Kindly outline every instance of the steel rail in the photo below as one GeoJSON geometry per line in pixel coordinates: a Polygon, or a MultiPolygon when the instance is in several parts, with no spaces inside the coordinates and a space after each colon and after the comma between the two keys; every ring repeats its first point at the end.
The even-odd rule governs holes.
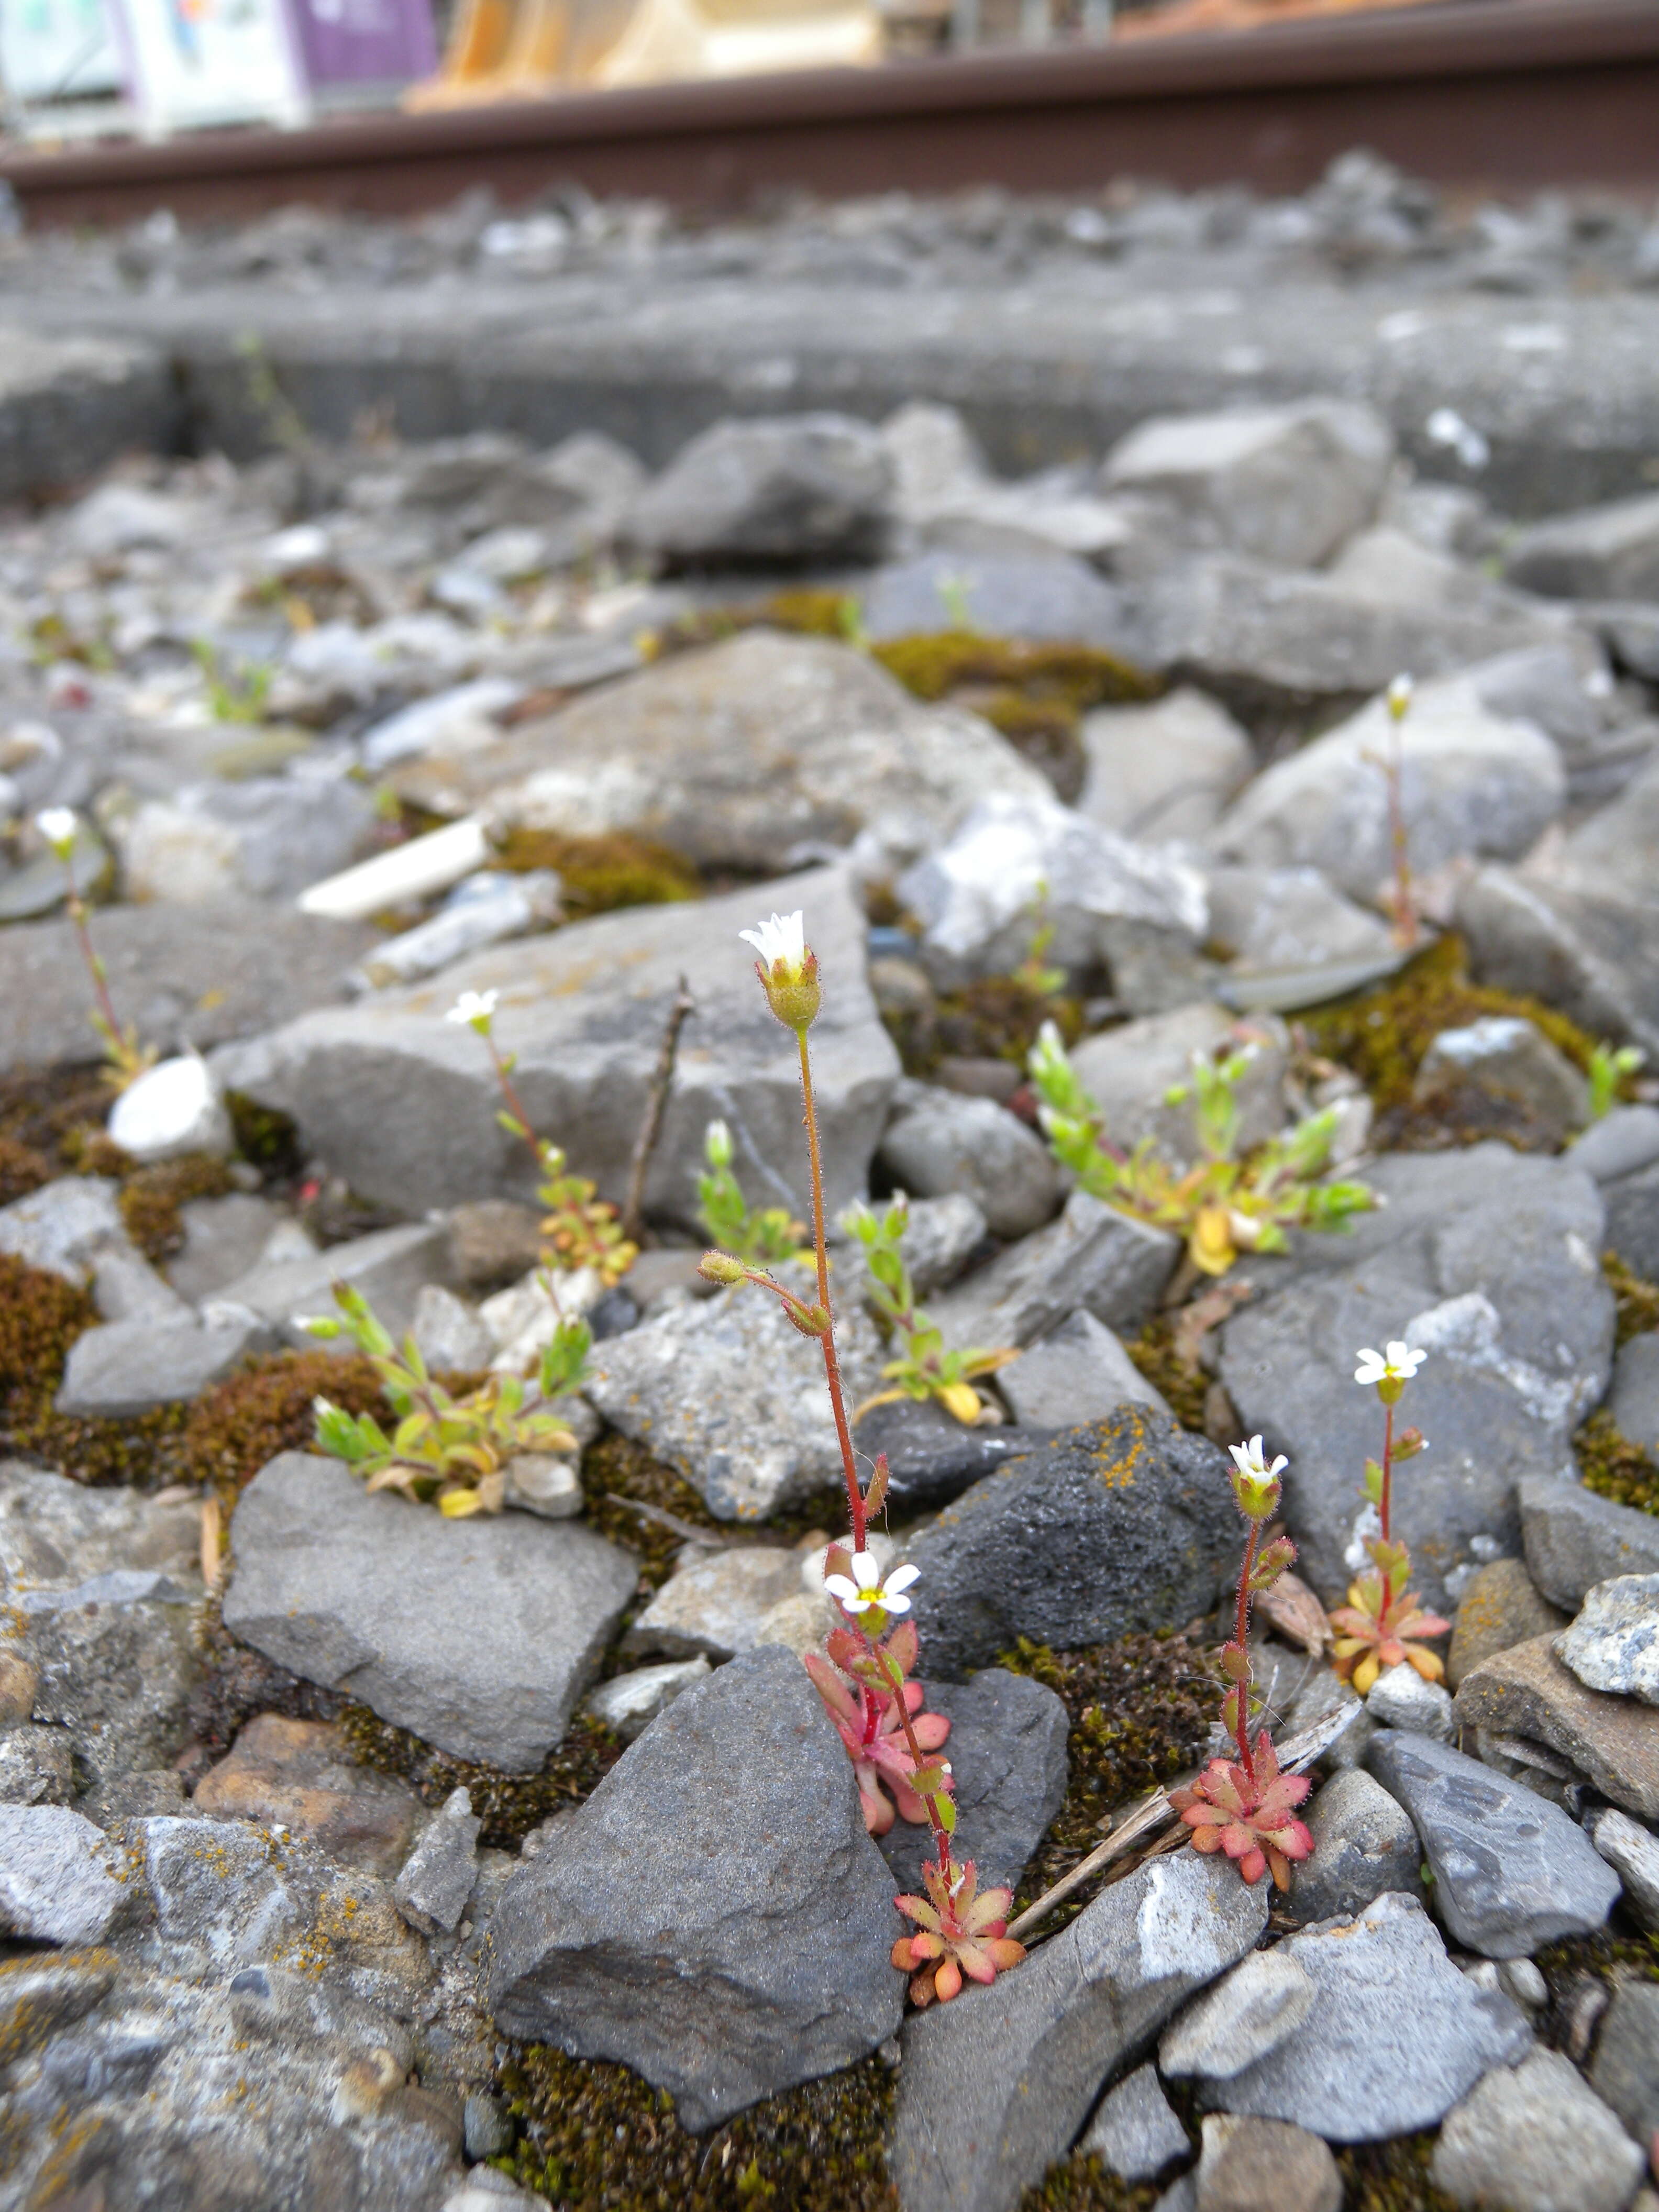
{"type": "Polygon", "coordinates": [[[223,131],[0,155],[0,171],[34,223],[128,221],[163,205],[191,220],[237,219],[295,200],[365,213],[410,214],[483,185],[508,204],[564,181],[601,193],[656,194],[680,205],[733,205],[768,190],[796,185],[829,195],[998,184],[1022,191],[1086,191],[1126,173],[1189,188],[1234,181],[1275,193],[1304,189],[1341,150],[1364,144],[1415,174],[1451,188],[1522,190],[1552,185],[1642,189],[1659,185],[1659,0],[1451,0],[1450,5],[1312,19],[1241,33],[975,53],[888,64],[523,100],[436,112],[336,118],[299,131],[223,131]]]}

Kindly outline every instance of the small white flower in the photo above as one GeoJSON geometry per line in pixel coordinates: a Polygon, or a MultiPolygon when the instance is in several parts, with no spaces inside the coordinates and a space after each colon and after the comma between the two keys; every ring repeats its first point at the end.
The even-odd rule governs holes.
{"type": "Polygon", "coordinates": [[[838,1574],[825,1577],[825,1587],[837,1600],[845,1612],[854,1618],[877,1611],[899,1614],[909,1609],[910,1599],[902,1594],[919,1577],[919,1569],[907,1564],[894,1570],[884,1583],[878,1561],[872,1553],[866,1552],[852,1555],[852,1578],[838,1574]]]}
{"type": "Polygon", "coordinates": [[[35,826],[45,841],[61,858],[72,846],[77,829],[76,816],[72,809],[58,806],[43,809],[35,816],[35,826]]]}
{"type": "Polygon", "coordinates": [[[1428,1356],[1425,1352],[1412,1350],[1403,1340],[1390,1340],[1382,1354],[1367,1347],[1360,1350],[1354,1379],[1359,1385],[1370,1387],[1386,1381],[1403,1382],[1411,1379],[1428,1356]]]}
{"type": "Polygon", "coordinates": [[[1269,1464],[1265,1462],[1262,1437],[1259,1434],[1244,1444],[1234,1444],[1228,1447],[1239,1475],[1257,1481],[1271,1481],[1289,1464],[1286,1455],[1279,1455],[1269,1464]]]}
{"type": "Polygon", "coordinates": [[[805,964],[806,952],[802,911],[786,917],[776,914],[758,924],[756,929],[739,932],[740,939],[754,947],[769,975],[781,963],[790,976],[798,976],[805,964]]]}
{"type": "Polygon", "coordinates": [[[498,1001],[498,993],[493,989],[480,993],[466,990],[460,994],[455,1004],[446,1013],[445,1019],[459,1025],[471,1026],[483,1034],[493,1018],[498,1001]]]}
{"type": "Polygon", "coordinates": [[[1395,678],[1388,688],[1386,697],[1390,714],[1396,721],[1403,719],[1412,705],[1414,694],[1414,681],[1409,674],[1401,673],[1395,678]]]}

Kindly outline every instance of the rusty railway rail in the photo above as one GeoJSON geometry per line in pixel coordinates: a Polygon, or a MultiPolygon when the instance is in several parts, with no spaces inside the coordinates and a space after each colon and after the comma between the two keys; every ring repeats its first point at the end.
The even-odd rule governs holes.
{"type": "Polygon", "coordinates": [[[190,220],[238,219],[296,199],[365,214],[410,214],[484,185],[508,203],[568,180],[599,193],[653,193],[683,205],[732,205],[770,188],[799,185],[830,196],[994,183],[1024,191],[1086,190],[1128,173],[1188,188],[1234,180],[1271,192],[1305,188],[1338,152],[1361,144],[1446,187],[1515,191],[1552,185],[1659,188],[1659,0],[1454,0],[1453,5],[1317,19],[1243,33],[1012,52],[527,100],[437,113],[365,115],[287,132],[264,129],[185,134],[161,143],[118,143],[0,156],[0,168],[33,223],[126,221],[164,205],[190,220]]]}

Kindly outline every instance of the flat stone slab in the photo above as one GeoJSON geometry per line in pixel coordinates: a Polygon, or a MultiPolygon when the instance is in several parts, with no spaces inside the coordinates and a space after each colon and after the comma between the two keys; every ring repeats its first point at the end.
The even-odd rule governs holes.
{"type": "Polygon", "coordinates": [[[1627,1575],[1659,1573],[1659,1518],[1606,1498],[1573,1481],[1532,1480],[1520,1485],[1519,1499],[1528,1570],[1546,1599],[1574,1615],[1589,1589],[1604,1582],[1627,1575]]]}
{"type": "Polygon", "coordinates": [[[1462,1680],[1453,1709],[1459,1725],[1484,1727],[1504,1735],[1528,1737],[1547,1745],[1583,1772],[1607,1798],[1644,1820],[1659,1820],[1659,1707],[1586,1687],[1557,1656],[1554,1636],[1546,1635],[1495,1656],[1462,1680]]]}
{"type": "Polygon", "coordinates": [[[240,1497],[231,1526],[235,1571],[225,1600],[224,1623],[234,1634],[304,1678],[349,1692],[453,1757],[532,1772],[561,1739],[637,1580],[636,1561],[588,1529],[520,1515],[453,1520],[386,1492],[374,1496],[337,1461],[289,1452],[268,1463],[240,1497]]]}
{"type": "Polygon", "coordinates": [[[784,1204],[805,1218],[807,1171],[794,1039],[771,1017],[739,932],[773,910],[802,909],[823,979],[823,1008],[811,1036],[830,1213],[862,1193],[898,1071],[897,1055],[879,1022],[866,977],[864,914],[844,873],[823,869],[695,904],[635,908],[473,955],[415,988],[381,994],[346,1011],[326,1007],[216,1059],[226,1084],[294,1116],[313,1153],[358,1191],[409,1212],[495,1195],[530,1197],[537,1177],[526,1148],[498,1127],[499,1095],[482,1040],[442,1018],[461,991],[499,993],[496,1040],[519,1060],[514,1079],[535,1127],[556,1134],[574,1167],[620,1201],[678,978],[688,979],[697,1006],[685,1024],[646,1198],[649,1213],[692,1224],[706,1124],[723,1117],[734,1131],[738,1170],[751,1205],[784,1204]]]}
{"type": "Polygon", "coordinates": [[[233,1370],[246,1352],[261,1347],[262,1331],[240,1322],[210,1328],[189,1320],[179,1322],[118,1322],[88,1329],[72,1346],[55,1405],[58,1413],[76,1418],[128,1419],[159,1406],[189,1402],[233,1370]]]}

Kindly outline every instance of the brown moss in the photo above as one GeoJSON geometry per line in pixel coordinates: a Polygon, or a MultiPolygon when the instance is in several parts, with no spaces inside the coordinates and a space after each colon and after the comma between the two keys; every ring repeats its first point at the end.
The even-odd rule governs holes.
{"type": "MultiPolygon", "coordinates": [[[[646,1447],[615,1431],[607,1431],[584,1452],[580,1472],[588,1526],[640,1555],[642,1582],[653,1591],[667,1578],[685,1537],[652,1516],[635,1512],[624,1501],[631,1499],[672,1515],[678,1522],[723,1540],[733,1533],[731,1524],[717,1521],[695,1487],[672,1467],[653,1457],[646,1447]]],[[[798,1540],[810,1532],[844,1528],[847,1510],[844,1494],[838,1487],[817,1492],[785,1510],[768,1516],[763,1526],[798,1540]]]]}
{"type": "Polygon", "coordinates": [[[1099,2156],[1079,2152],[1051,2166],[1042,2183],[1030,2185],[1020,2198],[1019,2212],[1150,2212],[1161,2194],[1157,2184],[1130,2184],[1109,2171],[1099,2156]]]}
{"type": "Polygon", "coordinates": [[[196,1154],[130,1170],[122,1183],[118,1204],[130,1237],[153,1264],[160,1265],[180,1249],[185,1240],[179,1210],[184,1204],[197,1199],[222,1196],[235,1187],[224,1160],[204,1154],[196,1154]]]}
{"type": "Polygon", "coordinates": [[[1626,1438],[1618,1429],[1610,1413],[1602,1411],[1593,1413],[1575,1434],[1574,1448],[1584,1486],[1613,1502],[1659,1516],[1659,1465],[1643,1447],[1626,1438]]]}
{"type": "Polygon", "coordinates": [[[1614,1296],[1617,1344],[1623,1345],[1635,1336],[1659,1329],[1659,1286],[1638,1275],[1615,1252],[1609,1250],[1602,1254],[1602,1272],[1614,1296]]]}
{"type": "Polygon", "coordinates": [[[927,1080],[946,1056],[1002,1059],[1023,1068],[1043,1023],[1053,1020],[1069,1047],[1083,1035],[1083,1010],[1076,999],[1039,993],[1016,975],[977,980],[957,992],[943,994],[926,1011],[885,1012],[882,1018],[897,1048],[907,1075],[927,1080]]]}
{"type": "Polygon", "coordinates": [[[1431,2131],[1382,2142],[1335,2148],[1335,2156],[1342,2174],[1344,2212],[1457,2212],[1454,2201],[1434,2187],[1427,2173],[1437,2136],[1431,2131]]]}
{"type": "Polygon", "coordinates": [[[289,1116],[261,1105],[241,1092],[228,1090],[224,1098],[239,1155],[256,1167],[268,1181],[289,1178],[299,1172],[302,1158],[296,1126],[289,1116]]]}
{"type": "Polygon", "coordinates": [[[668,847],[622,831],[590,838],[569,836],[554,831],[518,827],[507,831],[496,854],[495,865],[512,872],[552,867],[562,877],[563,908],[572,920],[629,907],[688,901],[700,896],[703,887],[696,865],[668,847]]]}
{"type": "MultiPolygon", "coordinates": [[[[1182,1634],[1166,1632],[1129,1635],[1097,1646],[1059,1652],[1023,1638],[999,1663],[1044,1683],[1063,1699],[1072,1723],[1067,1747],[1068,1782],[1066,1798],[1023,1879],[1016,1908],[1022,1909],[1064,1875],[1103,1840],[1104,1818],[1197,1763],[1218,1709],[1221,1680],[1216,1656],[1182,1634]]],[[[1048,1926],[1059,1926],[1088,1900],[1082,1895],[1055,1911],[1048,1926]]]]}
{"type": "Polygon", "coordinates": [[[1565,2025],[1559,2016],[1563,2002],[1587,1976],[1612,1987],[1622,1979],[1659,1983],[1659,1931],[1641,1931],[1628,1917],[1628,1907],[1621,1899],[1610,1923],[1589,1933],[1567,1937],[1539,1950],[1535,1959],[1551,1990],[1551,2008],[1545,2017],[1546,2039],[1556,2040],[1556,2032],[1565,2025]]]}
{"type": "Polygon", "coordinates": [[[91,1485],[121,1482],[149,1488],[176,1478],[183,1409],[165,1407],[130,1420],[73,1419],[58,1414],[53,1405],[70,1349],[78,1336],[100,1318],[88,1293],[54,1274],[30,1268],[13,1255],[0,1254],[0,1446],[91,1485]]]}
{"type": "Polygon", "coordinates": [[[482,1824],[481,1842],[490,1847],[515,1850],[527,1833],[554,1814],[570,1809],[588,1796],[626,1748],[621,1738],[586,1715],[577,1717],[538,1773],[509,1773],[487,1764],[455,1759],[359,1704],[347,1703],[338,1712],[338,1721],[354,1756],[362,1765],[406,1779],[428,1805],[440,1805],[455,1788],[465,1787],[482,1824]]]}
{"type": "Polygon", "coordinates": [[[259,1713],[273,1712],[291,1719],[331,1721],[337,1718],[345,1701],[341,1695],[294,1674],[234,1638],[222,1624],[218,1598],[210,1598],[197,1639],[204,1668],[187,1705],[187,1721],[196,1759],[189,1781],[228,1752],[244,1723],[259,1713]]]}
{"type": "Polygon", "coordinates": [[[1419,1148],[1516,1133],[1490,1124],[1461,1128],[1437,1109],[1413,1107],[1413,1093],[1420,1063],[1439,1033],[1496,1014],[1530,1019],[1580,1070],[1588,1070],[1595,1042],[1568,1018],[1529,996],[1470,981],[1462,939],[1449,933],[1417,956],[1390,981],[1313,1011],[1302,1018],[1317,1051],[1352,1069],[1363,1080],[1377,1109],[1377,1141],[1386,1147],[1419,1148]]]}
{"type": "Polygon", "coordinates": [[[52,1181],[55,1171],[52,1162],[34,1148],[15,1139],[0,1134],[0,1206],[9,1205],[52,1181]]]}
{"type": "Polygon", "coordinates": [[[359,1356],[340,1357],[320,1351],[258,1357],[200,1396],[189,1410],[182,1436],[181,1457],[189,1480],[214,1486],[227,1522],[240,1492],[265,1463],[283,1451],[311,1449],[314,1428],[313,1399],[321,1394],[353,1413],[385,1411],[380,1379],[371,1362],[359,1356]]]}
{"type": "Polygon", "coordinates": [[[60,1164],[52,1172],[67,1164],[63,1148],[66,1139],[76,1144],[81,1132],[100,1129],[112,1097],[99,1065],[77,1064],[70,1066],[13,1069],[0,1076],[0,1134],[60,1164]]]}
{"type": "Polygon", "coordinates": [[[742,2208],[770,2204],[776,2212],[897,2212],[898,2196],[886,2175],[884,2145],[894,2099],[894,2076],[878,2057],[755,2105],[702,2137],[690,2134],[676,2118],[670,2099],[623,2066],[579,2060],[538,2045],[514,2051],[501,2069],[501,2087],[524,2131],[514,2158],[495,2162],[567,2212],[742,2212],[742,2208]]]}
{"type": "Polygon", "coordinates": [[[1125,1348],[1140,1375],[1162,1393],[1182,1425],[1201,1433],[1205,1431],[1205,1404],[1209,1379],[1201,1369],[1187,1362],[1176,1348],[1175,1316],[1157,1313],[1145,1323],[1137,1336],[1125,1341],[1125,1348]]]}

